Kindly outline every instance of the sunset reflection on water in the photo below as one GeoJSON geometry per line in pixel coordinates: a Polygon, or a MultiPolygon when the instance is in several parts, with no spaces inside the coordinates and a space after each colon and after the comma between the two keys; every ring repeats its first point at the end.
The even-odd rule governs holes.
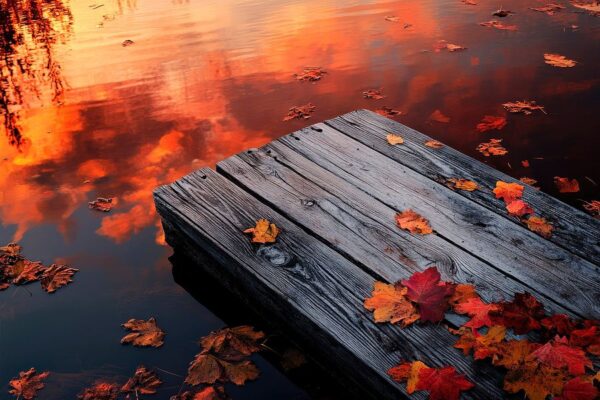
{"type": "MultiPolygon", "coordinates": [[[[486,0],[473,7],[458,1],[260,0],[129,0],[0,0],[3,34],[0,64],[1,112],[0,177],[0,240],[22,242],[28,252],[47,262],[63,257],[82,270],[76,283],[48,301],[36,292],[32,301],[15,289],[0,294],[0,302],[24,298],[20,305],[8,304],[4,336],[17,341],[24,326],[34,328],[30,304],[47,314],[58,313],[61,295],[75,301],[98,290],[93,279],[107,279],[113,296],[144,297],[156,288],[153,303],[172,301],[180,316],[170,316],[173,327],[185,324],[187,311],[211,321],[181,335],[191,342],[220,324],[172,282],[160,227],[153,205],[152,190],[189,172],[318,121],[360,108],[376,109],[386,105],[404,113],[396,119],[515,177],[528,176],[539,180],[542,189],[581,209],[582,200],[598,199],[598,145],[600,94],[600,19],[570,8],[551,16],[527,9],[540,1],[505,0],[501,6],[517,13],[506,20],[520,29],[513,33],[479,26],[500,4],[486,0]],[[549,115],[508,115],[508,126],[501,131],[479,133],[474,128],[484,115],[506,115],[501,103],[530,98],[545,106],[549,115]],[[501,137],[510,154],[486,159],[475,150],[478,143],[501,137]],[[310,120],[282,122],[289,107],[310,102],[318,107],[310,120]],[[579,179],[581,193],[559,196],[551,181],[556,175],[579,179]],[[574,69],[555,69],[543,63],[545,52],[561,53],[580,62],[574,69]],[[329,73],[318,83],[297,82],[293,75],[307,66],[321,66],[329,73]],[[87,202],[98,197],[115,197],[118,203],[112,213],[100,215],[87,210],[87,202]],[[439,39],[462,45],[468,50],[453,53],[432,51],[439,39]],[[364,100],[362,90],[382,89],[385,100],[364,100]],[[451,118],[445,125],[427,119],[435,109],[451,118]],[[386,21],[385,16],[398,16],[398,22],[386,21]],[[532,164],[528,169],[520,165],[525,158],[532,164]]],[[[32,354],[17,361],[12,350],[2,350],[0,385],[37,360],[32,354]]],[[[115,354],[113,358],[104,356],[60,365],[65,372],[105,365],[135,365],[115,354]]],[[[108,332],[134,313],[119,301],[120,315],[105,316],[108,332]]],[[[87,312],[104,313],[112,297],[99,297],[87,312]]],[[[166,353],[164,359],[182,374],[188,361],[177,363],[166,353]]],[[[137,306],[143,317],[159,312],[149,305],[137,306]]],[[[85,339],[86,344],[100,343],[100,339],[85,339]]]]}

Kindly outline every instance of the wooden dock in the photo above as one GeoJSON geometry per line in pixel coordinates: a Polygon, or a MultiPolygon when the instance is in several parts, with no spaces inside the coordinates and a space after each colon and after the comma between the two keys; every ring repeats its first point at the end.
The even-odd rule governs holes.
{"type": "MultiPolygon", "coordinates": [[[[452,365],[477,385],[462,398],[492,399],[503,398],[500,372],[484,363],[475,363],[452,346],[457,338],[437,324],[418,324],[404,329],[388,324],[375,324],[371,313],[363,308],[363,300],[370,296],[375,279],[393,283],[435,264],[445,280],[474,284],[485,301],[509,300],[515,293],[528,291],[544,303],[547,311],[565,313],[575,317],[600,319],[600,222],[546,194],[526,185],[523,199],[555,226],[551,238],[543,238],[506,213],[505,204],[491,193],[498,181],[522,183],[449,147],[431,148],[423,144],[432,139],[403,125],[363,109],[292,133],[257,149],[248,150],[218,163],[217,170],[202,169],[155,191],[155,201],[171,246],[196,258],[209,253],[221,266],[207,271],[279,325],[287,327],[301,346],[310,350],[322,364],[377,398],[405,398],[405,385],[393,382],[385,372],[401,360],[420,360],[431,366],[452,365]],[[257,246],[242,232],[261,217],[272,221],[282,230],[276,244],[257,246]],[[397,228],[394,217],[397,211],[412,209],[429,220],[435,234],[420,236],[397,228]],[[446,184],[447,178],[466,178],[478,183],[479,191],[451,190],[446,184]],[[392,146],[385,140],[388,132],[403,136],[405,144],[392,146]]],[[[449,316],[445,323],[452,325],[458,322],[449,316]]],[[[421,391],[410,398],[426,398],[421,391]]]]}

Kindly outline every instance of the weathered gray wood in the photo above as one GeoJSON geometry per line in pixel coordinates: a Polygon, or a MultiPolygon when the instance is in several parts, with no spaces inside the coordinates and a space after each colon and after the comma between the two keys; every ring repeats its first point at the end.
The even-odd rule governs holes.
{"type": "MultiPolygon", "coordinates": [[[[347,259],[301,229],[296,225],[216,173],[206,169],[187,176],[169,186],[161,187],[155,191],[155,202],[162,218],[179,233],[189,248],[197,246],[217,259],[228,277],[234,277],[250,296],[260,300],[274,317],[286,322],[292,329],[320,344],[324,357],[335,361],[341,370],[358,381],[378,398],[398,398],[405,394],[403,386],[391,381],[386,374],[387,369],[402,359],[419,359],[432,366],[451,365],[467,375],[477,386],[463,398],[489,399],[502,397],[497,371],[484,365],[474,365],[456,349],[452,348],[455,338],[446,330],[434,325],[424,325],[401,329],[386,324],[378,325],[373,322],[370,313],[363,309],[363,300],[370,295],[374,279],[347,259]],[[283,229],[276,245],[255,246],[241,233],[243,229],[253,225],[256,218],[267,218],[283,229]]],[[[207,271],[218,276],[222,271],[207,271]]],[[[414,398],[425,398],[419,392],[414,398]]],[[[176,241],[169,237],[172,244],[177,247],[176,241]]]]}
{"type": "MultiPolygon", "coordinates": [[[[440,149],[433,149],[423,145],[431,138],[404,125],[366,110],[358,110],[325,122],[330,126],[406,166],[436,181],[441,182],[448,178],[464,178],[476,181],[484,190],[471,192],[460,191],[460,195],[472,200],[496,212],[513,223],[518,224],[515,220],[508,216],[503,202],[495,198],[491,193],[497,181],[524,183],[447,146],[440,149]],[[385,141],[387,133],[397,133],[406,139],[405,145],[392,147],[385,141]]],[[[552,222],[556,229],[549,240],[600,266],[600,221],[550,196],[525,184],[527,188],[523,199],[532,206],[538,214],[552,222]]]]}
{"type": "MultiPolygon", "coordinates": [[[[555,291],[541,290],[524,285],[437,235],[413,235],[395,226],[394,210],[290,149],[280,147],[276,152],[268,145],[266,148],[241,153],[218,163],[217,170],[274,208],[293,221],[360,264],[372,275],[383,277],[388,283],[407,278],[414,273],[435,265],[452,281],[474,283],[484,299],[491,302],[511,298],[517,292],[530,291],[547,305],[549,311],[565,313],[571,304],[560,304],[553,295],[555,291]],[[297,173],[294,169],[302,170],[304,176],[297,173]]],[[[571,312],[579,311],[576,304],[571,312]]]]}
{"type": "MultiPolygon", "coordinates": [[[[598,267],[537,235],[458,193],[423,176],[406,166],[386,157],[355,140],[324,124],[317,124],[271,143],[268,147],[278,152],[287,146],[303,156],[396,210],[411,208],[428,219],[439,236],[481,258],[500,270],[539,292],[546,292],[558,302],[563,302],[580,314],[590,318],[598,318],[600,314],[600,283],[598,267]]],[[[316,173],[312,170],[303,170],[304,165],[293,165],[301,175],[308,176],[316,173]]]]}

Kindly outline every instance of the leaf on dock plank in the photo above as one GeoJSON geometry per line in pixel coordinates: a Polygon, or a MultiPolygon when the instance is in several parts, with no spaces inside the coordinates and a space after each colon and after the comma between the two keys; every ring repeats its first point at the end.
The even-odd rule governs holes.
{"type": "Polygon", "coordinates": [[[255,227],[244,230],[243,233],[249,234],[253,234],[252,241],[254,243],[261,243],[259,244],[274,243],[277,237],[280,232],[276,225],[272,223],[265,219],[259,219],[256,223],[255,227]]]}
{"type": "Polygon", "coordinates": [[[402,280],[401,283],[408,289],[406,294],[407,298],[416,303],[418,306],[419,313],[422,321],[438,322],[442,320],[446,311],[449,306],[449,299],[454,291],[454,285],[449,282],[440,281],[441,277],[436,267],[431,267],[422,272],[416,272],[407,280],[402,280]]]}
{"type": "Polygon", "coordinates": [[[544,237],[548,238],[551,237],[553,229],[553,225],[548,222],[545,218],[535,216],[531,216],[530,218],[526,220],[526,224],[528,228],[532,231],[537,233],[544,237]]]}
{"type": "Polygon", "coordinates": [[[497,199],[503,199],[506,204],[510,204],[512,202],[521,198],[524,190],[524,186],[517,183],[511,182],[510,183],[501,181],[497,181],[495,189],[493,191],[497,199]]]}
{"type": "Polygon", "coordinates": [[[450,178],[446,181],[448,186],[452,189],[457,189],[472,192],[470,191],[474,191],[478,189],[478,184],[475,182],[467,179],[461,178],[450,178]]]}
{"type": "Polygon", "coordinates": [[[391,145],[395,145],[402,144],[404,143],[404,139],[401,136],[393,134],[388,134],[386,138],[388,143],[391,145]]]}
{"type": "Polygon", "coordinates": [[[363,306],[368,310],[374,312],[374,319],[376,323],[389,322],[393,324],[399,323],[404,327],[409,326],[420,318],[420,316],[416,308],[406,296],[408,289],[398,283],[394,285],[376,281],[373,288],[372,297],[366,299],[363,306]]]}
{"type": "Polygon", "coordinates": [[[128,334],[121,339],[121,344],[133,344],[134,346],[145,347],[159,347],[163,345],[165,334],[158,326],[154,317],[152,317],[146,321],[147,320],[130,319],[122,325],[124,328],[132,332],[128,334]]]}
{"type": "Polygon", "coordinates": [[[402,229],[409,231],[409,232],[423,235],[430,234],[433,232],[428,220],[423,217],[412,210],[408,208],[407,210],[397,213],[395,218],[398,226],[402,229]]]}

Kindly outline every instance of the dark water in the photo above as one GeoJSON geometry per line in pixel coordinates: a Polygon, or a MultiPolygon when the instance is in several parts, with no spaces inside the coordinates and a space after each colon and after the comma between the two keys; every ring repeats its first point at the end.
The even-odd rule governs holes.
{"type": "MultiPolygon", "coordinates": [[[[0,49],[0,130],[0,243],[19,241],[28,257],[45,263],[64,262],[80,269],[73,284],[47,296],[37,284],[0,291],[0,397],[5,398],[8,380],[30,367],[52,371],[41,399],[70,399],[96,378],[127,377],[140,363],[169,372],[159,372],[166,384],[157,399],[177,392],[190,360],[198,349],[196,339],[229,323],[249,323],[239,305],[224,292],[192,290],[184,274],[175,281],[150,194],[154,187],[250,147],[256,147],[303,126],[356,109],[388,106],[406,113],[396,119],[516,177],[527,176],[537,179],[542,189],[579,208],[583,201],[598,200],[600,125],[600,19],[569,6],[552,16],[527,9],[545,4],[539,1],[502,1],[502,6],[517,13],[501,21],[519,26],[515,32],[482,27],[477,23],[492,19],[499,2],[483,0],[473,7],[456,0],[357,1],[335,0],[188,0],[0,0],[0,14],[3,36],[0,49]],[[135,349],[118,345],[125,319],[156,317],[168,336],[163,349],[135,349]],[[484,115],[505,115],[501,103],[521,99],[536,100],[549,114],[508,115],[508,125],[501,131],[479,133],[474,128],[484,115]],[[317,84],[295,82],[292,75],[307,66],[322,66],[329,74],[317,84]],[[503,138],[507,156],[485,158],[474,149],[489,138],[503,138]],[[289,107],[310,102],[318,107],[310,120],[282,122],[289,107]],[[100,196],[117,197],[117,206],[109,215],[89,211],[86,202],[100,196]],[[580,193],[559,194],[552,182],[556,175],[579,179],[580,193]],[[574,68],[554,68],[544,63],[543,53],[559,53],[579,62],[574,68]],[[465,46],[469,49],[454,53],[432,51],[438,39],[465,46]],[[378,101],[362,99],[361,91],[379,87],[387,97],[378,101]],[[446,124],[427,120],[435,109],[451,118],[446,124]],[[385,21],[386,16],[399,16],[399,23],[385,21]],[[520,166],[526,158],[532,167],[520,166]]],[[[309,398],[327,378],[296,379],[279,371],[276,357],[256,357],[263,376],[242,388],[226,388],[235,399],[267,398],[280,399],[309,398]]],[[[180,262],[176,270],[185,270],[186,262],[180,262]]]]}

